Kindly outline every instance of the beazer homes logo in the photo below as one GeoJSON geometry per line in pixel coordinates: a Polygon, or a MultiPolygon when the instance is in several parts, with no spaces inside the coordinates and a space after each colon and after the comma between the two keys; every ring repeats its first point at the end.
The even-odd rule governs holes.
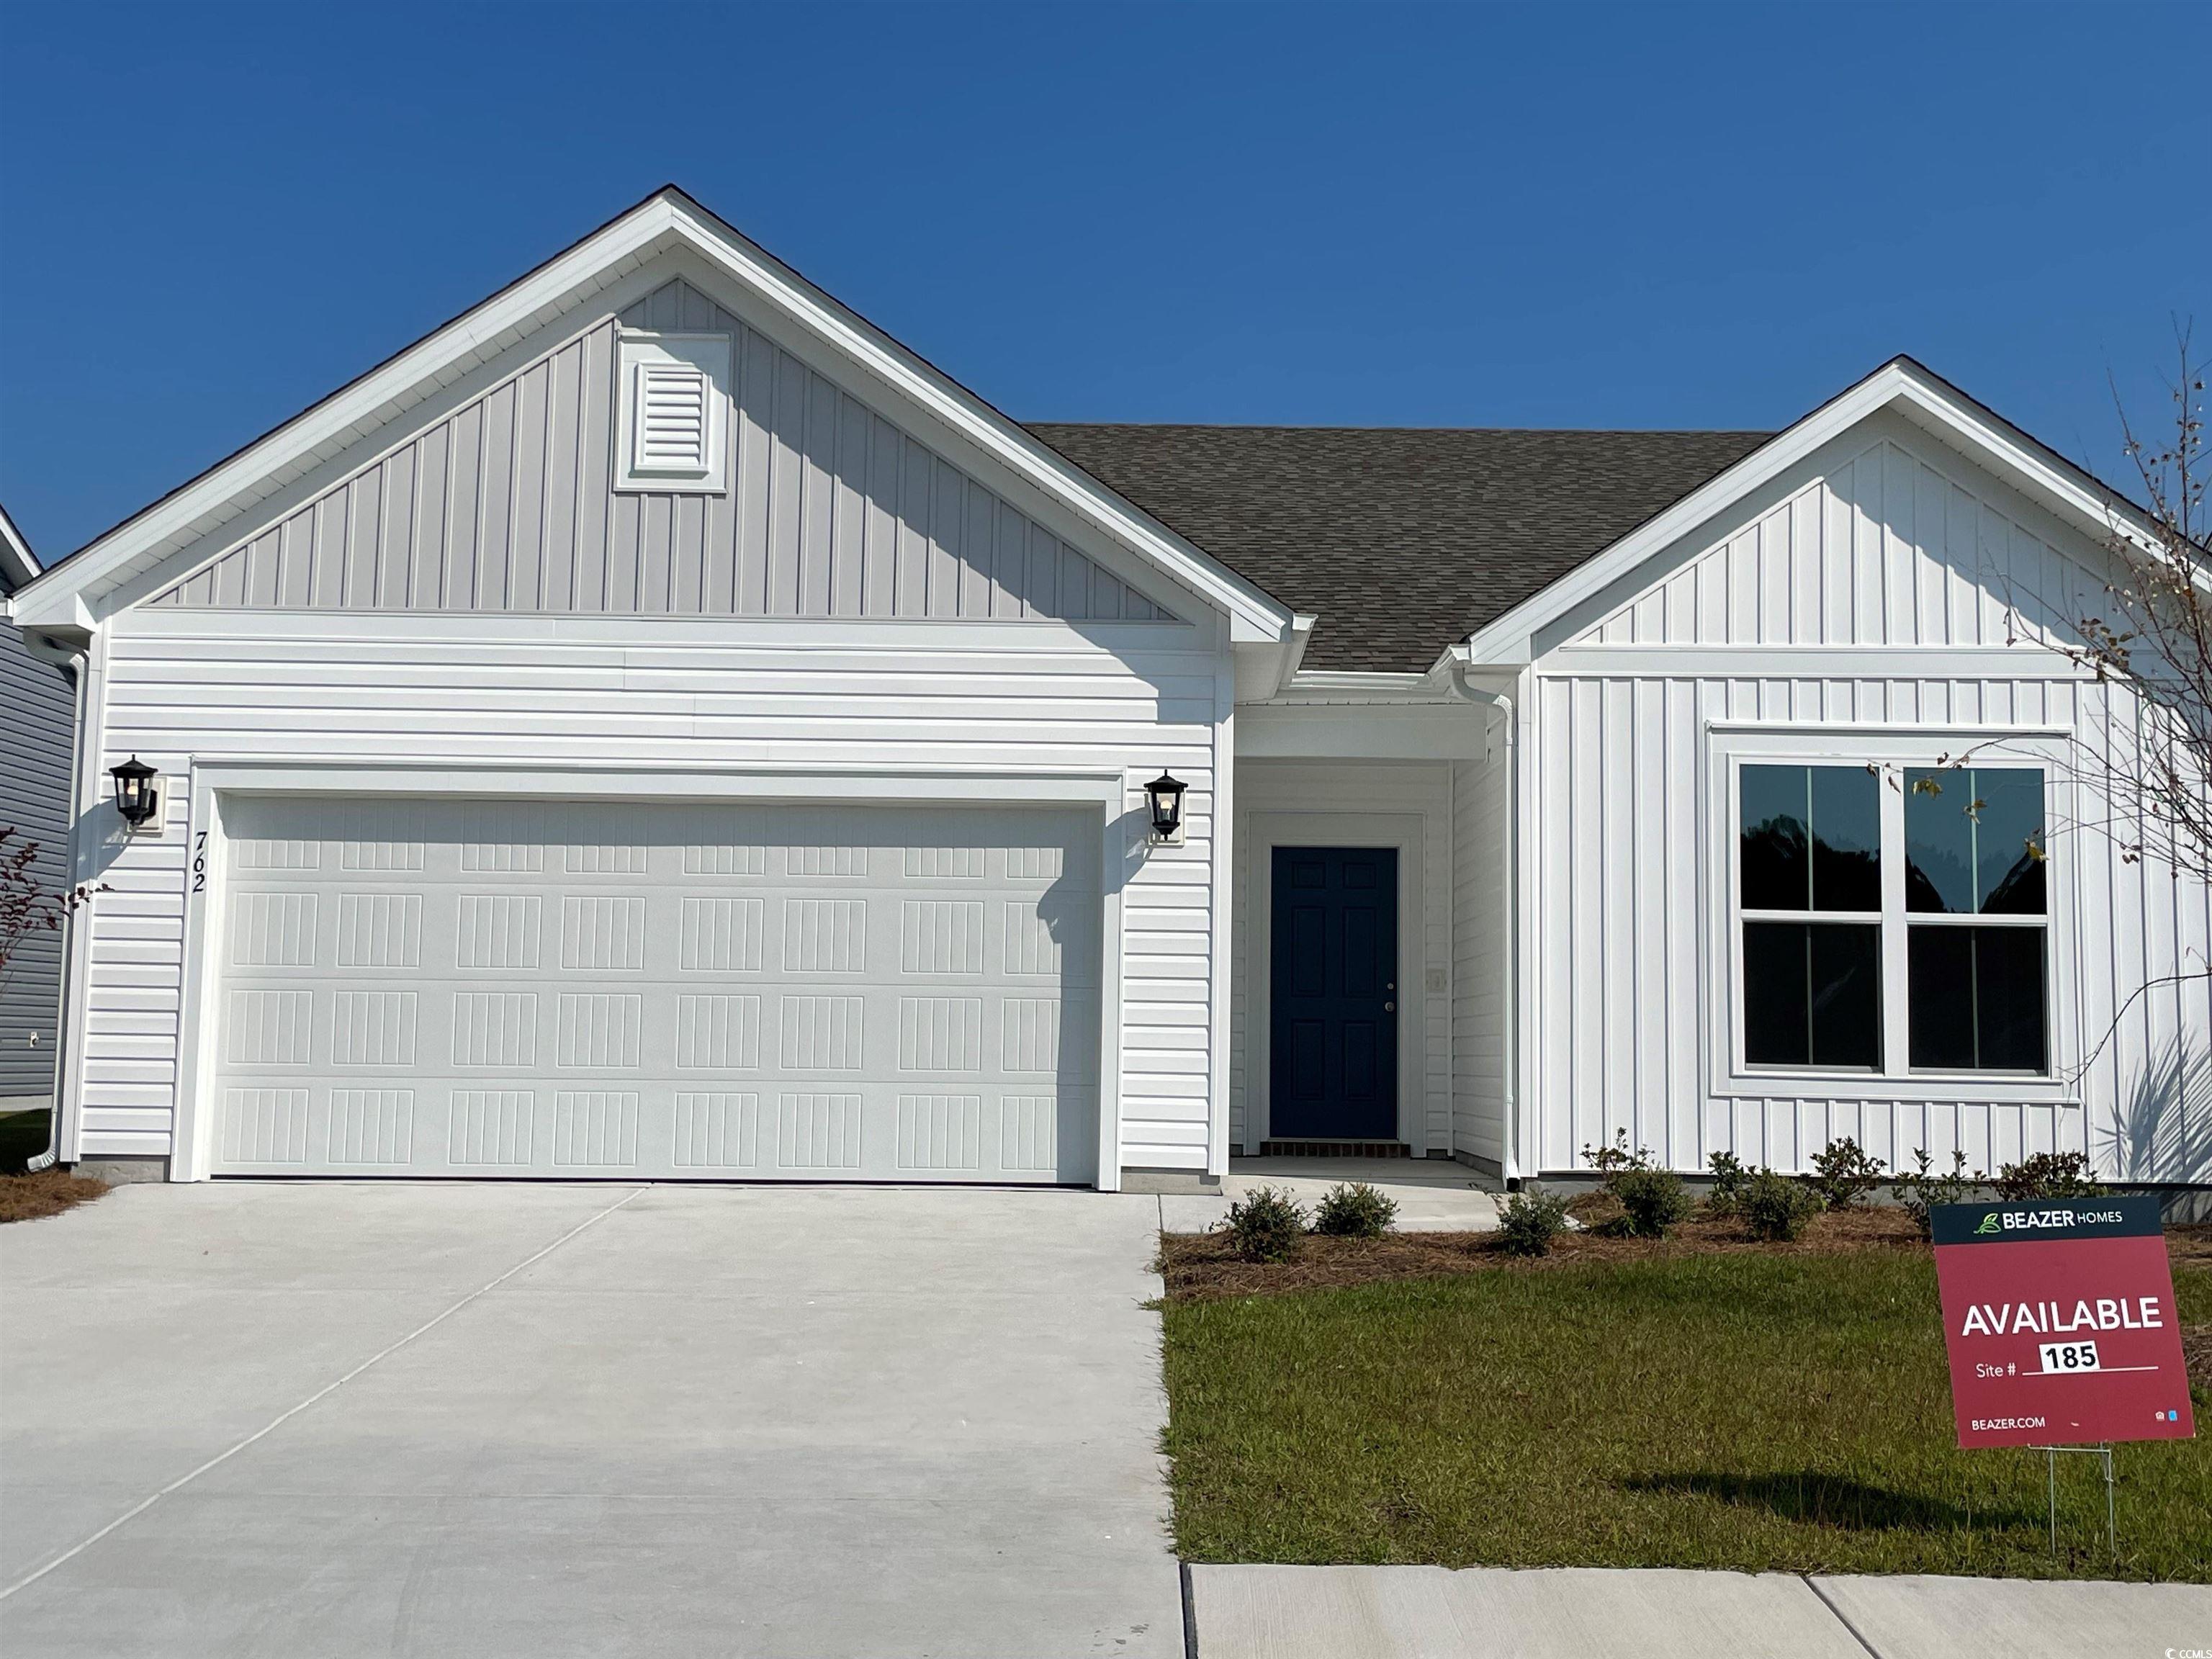
{"type": "Polygon", "coordinates": [[[2049,1208],[2036,1210],[1993,1211],[1984,1216],[1975,1229],[1975,1236],[1990,1236],[2009,1231],[2063,1228],[2116,1224],[2124,1218],[2118,1210],[2094,1211],[2049,1208]]]}

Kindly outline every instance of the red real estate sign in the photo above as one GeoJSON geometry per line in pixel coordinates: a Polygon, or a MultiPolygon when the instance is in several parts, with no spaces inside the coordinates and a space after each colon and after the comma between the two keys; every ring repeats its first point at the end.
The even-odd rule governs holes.
{"type": "Polygon", "coordinates": [[[2167,1254],[2154,1197],[2111,1198],[1940,1206],[1931,1218],[1960,1446],[1965,1448],[2103,1443],[2193,1437],[2194,1425],[2167,1254]]]}

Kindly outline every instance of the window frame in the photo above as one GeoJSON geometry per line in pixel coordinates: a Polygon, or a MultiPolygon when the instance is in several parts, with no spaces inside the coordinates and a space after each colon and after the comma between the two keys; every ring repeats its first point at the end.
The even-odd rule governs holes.
{"type": "Polygon", "coordinates": [[[1711,1087],[1717,1096],[2075,1103],[2080,1091],[2066,1082],[2076,1028],[2071,902],[2073,869],[2058,848],[2047,848],[2045,914],[2040,917],[1917,912],[1907,910],[1904,773],[1956,764],[1987,770],[2002,768],[2042,769],[2045,826],[2068,821],[2062,728],[1893,726],[1711,722],[1707,727],[1707,1041],[1711,1087]],[[1877,768],[1881,908],[1879,913],[1745,911],[1741,901],[1741,772],[1753,765],[1877,768]],[[1917,1068],[1911,1065],[1910,927],[1924,925],[2035,927],[2045,933],[2045,1067],[2039,1072],[1917,1068]],[[1747,921],[1880,925],[1881,1069],[1816,1064],[1753,1064],[1747,1060],[1742,930],[1747,921]]]}

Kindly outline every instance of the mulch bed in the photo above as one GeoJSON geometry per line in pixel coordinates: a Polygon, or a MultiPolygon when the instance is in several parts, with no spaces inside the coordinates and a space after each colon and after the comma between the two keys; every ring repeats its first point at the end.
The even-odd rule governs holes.
{"type": "MultiPolygon", "coordinates": [[[[1495,1233],[1394,1232],[1375,1241],[1308,1235],[1298,1255],[1286,1263],[1264,1264],[1240,1261],[1224,1232],[1161,1235],[1159,1265],[1170,1301],[1187,1302],[1492,1271],[1540,1272],[1580,1266],[1671,1261],[1711,1255],[1826,1255],[1865,1251],[1927,1250],[1911,1215],[1895,1207],[1868,1207],[1827,1212],[1813,1218],[1801,1240],[1782,1243],[1753,1239],[1739,1218],[1693,1216],[1658,1241],[1614,1237],[1593,1230],[1561,1234],[1549,1255],[1530,1259],[1508,1253],[1495,1233]]],[[[2168,1228],[2169,1245],[2176,1267],[2212,1267],[2212,1224],[2168,1228]]],[[[1589,1194],[1569,1206],[1587,1228],[1600,1227],[1609,1214],[1612,1200],[1589,1194]]],[[[2212,1330],[2189,1333],[2191,1370],[2212,1366],[2212,1330]]]]}
{"type": "Polygon", "coordinates": [[[33,1174],[0,1176],[0,1224],[32,1220],[51,1216],[97,1198],[109,1190],[107,1182],[97,1179],[76,1176],[58,1166],[33,1174]]]}

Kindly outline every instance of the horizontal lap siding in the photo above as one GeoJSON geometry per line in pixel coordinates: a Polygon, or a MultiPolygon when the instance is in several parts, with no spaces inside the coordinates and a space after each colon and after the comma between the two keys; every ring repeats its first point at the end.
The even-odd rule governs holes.
{"type": "MultiPolygon", "coordinates": [[[[1128,781],[1123,931],[1122,1161],[1128,1165],[1204,1168],[1212,923],[1210,871],[1217,665],[1209,652],[1159,650],[1139,639],[1025,636],[1002,652],[928,647],[569,644],[520,638],[346,640],[264,617],[256,622],[116,629],[110,648],[103,767],[135,750],[166,774],[182,774],[193,755],[353,762],[400,758],[433,765],[483,759],[629,766],[809,763],[893,769],[924,763],[1120,768],[1128,781]],[[1146,849],[1139,826],[1140,784],[1165,766],[1189,783],[1184,846],[1146,849]]],[[[160,841],[133,841],[110,865],[93,926],[82,1126],[85,1154],[167,1151],[176,1073],[187,837],[175,828],[160,841]]]]}
{"type": "Polygon", "coordinates": [[[1954,1147],[1986,1169],[2037,1150],[2086,1148],[2107,1175],[2146,1179],[2212,1181],[2212,989],[2201,976],[2130,994],[2160,976],[2199,968],[2212,951],[2212,889],[2124,859],[2094,830],[2060,830],[2051,849],[2073,922],[2080,975],[2075,1025],[2084,1053],[2112,1032],[2081,1082],[2083,1107],[1831,1097],[1818,1093],[1728,1098],[1709,1090],[1705,1043],[1726,1042],[1726,1013],[1710,1010],[1707,927],[1706,726],[1715,720],[2061,724],[2094,736],[2129,720],[2126,694],[2084,684],[2040,680],[1907,678],[1799,679],[1559,675],[1538,680],[1534,773],[1539,831],[1525,855],[1532,861],[1535,969],[1527,1015],[1543,1169],[1575,1168],[1583,1148],[1624,1132],[1677,1168],[1698,1170],[1714,1151],[1796,1170],[1832,1138],[1849,1134],[1893,1165],[1923,1146],[1944,1162],[1954,1147]]]}
{"type": "MultiPolygon", "coordinates": [[[[0,622],[0,828],[11,828],[39,849],[29,872],[44,892],[58,893],[67,884],[68,800],[74,700],[69,684],[55,666],[32,657],[13,625],[0,622]]],[[[40,929],[23,939],[8,966],[5,987],[0,993],[0,1096],[44,1094],[53,1084],[62,961],[62,933],[40,929]]]]}
{"type": "Polygon", "coordinates": [[[1451,1146],[1454,1151],[1503,1164],[1506,1158],[1507,1031],[1511,1010],[1507,994],[1513,946],[1507,903],[1505,853],[1512,806],[1510,770],[1502,760],[1492,763],[1461,762],[1453,765],[1452,859],[1453,975],[1452,1037],[1455,1106],[1451,1146]]]}

